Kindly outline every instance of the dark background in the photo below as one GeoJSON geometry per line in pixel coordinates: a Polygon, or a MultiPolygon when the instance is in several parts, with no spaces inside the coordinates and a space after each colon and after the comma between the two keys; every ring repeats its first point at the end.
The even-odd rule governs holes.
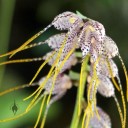
{"type": "MultiPolygon", "coordinates": [[[[76,12],[76,9],[84,15],[90,18],[98,21],[102,23],[106,30],[106,34],[110,36],[117,44],[119,48],[120,53],[125,63],[126,67],[128,67],[128,59],[127,55],[128,51],[127,47],[128,33],[128,4],[127,0],[68,0],[17,0],[15,4],[14,12],[12,22],[8,49],[9,51],[18,47],[22,44],[33,35],[38,32],[51,23],[55,16],[63,12],[68,11],[76,12]]],[[[73,89],[69,90],[67,94],[58,102],[51,107],[45,127],[48,128],[65,128],[69,127],[73,113],[75,101],[76,93],[76,89],[74,86],[73,89]]],[[[6,89],[14,86],[15,85],[20,85],[29,82],[41,63],[42,62],[35,62],[31,63],[17,64],[8,65],[5,71],[1,88],[6,89]]],[[[19,102],[26,96],[36,89],[34,88],[30,89],[24,89],[23,91],[13,92],[13,94],[10,94],[10,98],[5,96],[0,98],[0,104],[4,102],[4,106],[1,105],[0,108],[2,111],[0,117],[4,118],[4,114],[5,115],[10,112],[13,117],[12,111],[10,110],[15,98],[19,107],[17,114],[23,107],[19,102]]],[[[112,123],[113,128],[121,128],[120,122],[119,115],[113,98],[104,98],[98,95],[98,105],[102,107],[111,117],[112,123]]],[[[36,120],[37,114],[39,108],[32,111],[34,112],[27,116],[22,118],[8,123],[1,123],[0,126],[2,128],[31,128],[34,124],[36,120]]],[[[47,49],[45,47],[39,46],[40,47],[30,50],[28,50],[22,53],[16,55],[14,58],[20,58],[37,57],[42,56],[46,53],[47,49]]],[[[119,68],[119,72],[120,76],[123,86],[124,91],[126,90],[124,73],[118,57],[116,57],[115,60],[119,68]]],[[[39,38],[35,42],[45,39],[54,33],[56,33],[55,29],[52,28],[39,38]]],[[[37,80],[42,76],[46,74],[48,67],[46,67],[40,74],[37,80]]],[[[120,96],[118,92],[116,92],[120,101],[120,96]]],[[[4,42],[0,42],[1,46],[4,42]]]]}

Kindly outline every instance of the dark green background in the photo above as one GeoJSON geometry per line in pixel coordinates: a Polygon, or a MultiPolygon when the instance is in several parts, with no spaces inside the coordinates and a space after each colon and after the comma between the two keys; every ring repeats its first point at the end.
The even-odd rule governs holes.
{"type": "MultiPolygon", "coordinates": [[[[127,45],[128,37],[128,0],[16,0],[12,22],[8,50],[14,49],[18,47],[22,44],[34,34],[41,30],[48,25],[49,25],[55,16],[65,11],[69,11],[76,12],[76,9],[84,15],[90,18],[98,21],[102,23],[106,30],[106,34],[112,38],[117,44],[119,48],[120,53],[125,63],[126,67],[128,67],[128,49],[127,45]]],[[[75,102],[76,90],[74,86],[62,99],[51,107],[47,121],[45,127],[48,128],[68,128],[71,121],[72,116],[75,102]]],[[[35,62],[27,64],[16,64],[8,65],[6,68],[1,86],[1,90],[9,88],[15,85],[20,85],[29,82],[41,63],[42,62],[35,62]]],[[[20,103],[24,97],[30,94],[35,88],[33,89],[24,89],[23,91],[19,91],[11,93],[6,96],[0,97],[0,119],[5,117],[3,116],[9,117],[14,115],[10,109],[15,99],[19,108],[18,112],[22,111],[23,107],[25,103],[20,103]]],[[[107,99],[102,97],[98,94],[98,105],[102,107],[111,117],[112,123],[113,128],[121,128],[120,122],[119,115],[113,98],[109,98],[107,99]]],[[[1,123],[0,128],[32,128],[36,120],[37,114],[39,108],[37,108],[27,116],[15,121],[7,123],[1,123]]],[[[37,57],[42,56],[47,52],[47,48],[42,46],[31,50],[29,50],[20,54],[17,54],[14,58],[18,58],[37,57]]],[[[119,68],[119,72],[120,76],[123,86],[124,91],[126,90],[125,81],[126,81],[124,75],[119,59],[116,56],[115,60],[119,68]]],[[[44,39],[57,32],[52,28],[46,32],[46,33],[36,40],[37,42],[44,39]]],[[[37,80],[42,76],[47,73],[47,66],[40,74],[37,80]]],[[[2,0],[0,0],[0,7],[2,7],[2,0]]],[[[0,46],[5,43],[7,42],[0,42],[0,46]]],[[[120,100],[120,95],[116,92],[119,98],[120,100]]],[[[1,49],[0,54],[3,53],[1,49]]]]}

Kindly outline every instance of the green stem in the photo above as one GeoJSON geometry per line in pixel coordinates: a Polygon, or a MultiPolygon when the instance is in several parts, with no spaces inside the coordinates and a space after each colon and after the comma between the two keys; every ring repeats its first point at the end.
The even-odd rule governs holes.
{"type": "Polygon", "coordinates": [[[82,88],[81,89],[81,93],[80,91],[80,87],[78,87],[77,92],[76,102],[73,116],[71,123],[70,128],[78,128],[78,126],[80,119],[81,111],[79,115],[78,116],[79,110],[79,98],[80,98],[82,102],[83,100],[83,98],[85,89],[85,85],[87,76],[87,72],[86,68],[88,63],[89,57],[88,55],[85,59],[85,62],[84,60],[82,65],[85,67],[82,74],[84,75],[81,77],[85,78],[83,81],[82,88]]]}
{"type": "MultiPolygon", "coordinates": [[[[8,45],[10,33],[11,28],[12,18],[14,10],[15,4],[15,0],[0,0],[0,54],[7,52],[8,45]]],[[[2,83],[2,80],[4,72],[4,66],[2,67],[0,67],[0,83],[2,83]]],[[[5,61],[5,58],[0,58],[0,61],[5,61]]]]}

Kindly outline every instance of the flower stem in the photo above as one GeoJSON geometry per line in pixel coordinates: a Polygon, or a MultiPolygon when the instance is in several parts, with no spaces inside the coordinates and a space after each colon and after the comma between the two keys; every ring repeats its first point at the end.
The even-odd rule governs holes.
{"type": "Polygon", "coordinates": [[[82,71],[83,73],[81,74],[83,74],[82,78],[84,78],[83,82],[81,83],[83,83],[81,88],[81,92],[80,89],[80,87],[78,87],[77,92],[76,102],[74,112],[71,123],[70,128],[78,128],[79,122],[80,122],[81,110],[79,114],[79,97],[81,102],[82,100],[83,102],[84,97],[83,97],[85,89],[85,85],[87,77],[87,70],[86,70],[88,66],[87,66],[89,58],[89,56],[86,56],[86,57],[82,64],[84,66],[84,70],[82,71]]]}

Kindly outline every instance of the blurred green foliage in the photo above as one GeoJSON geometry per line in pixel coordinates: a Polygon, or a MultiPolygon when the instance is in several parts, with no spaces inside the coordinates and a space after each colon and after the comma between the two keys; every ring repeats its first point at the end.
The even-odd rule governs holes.
{"type": "MultiPolygon", "coordinates": [[[[128,0],[17,0],[15,5],[13,2],[13,0],[0,0],[0,54],[4,53],[7,49],[8,43],[7,45],[9,39],[9,49],[15,49],[34,34],[50,24],[54,17],[59,14],[65,11],[69,11],[76,12],[76,9],[84,15],[90,18],[98,21],[102,23],[105,27],[107,35],[109,35],[116,42],[119,47],[120,53],[128,70],[128,58],[127,54],[128,50],[127,44],[128,38],[127,34],[128,34],[128,0]],[[8,14],[4,13],[3,17],[5,16],[11,19],[6,19],[3,23],[1,18],[2,13],[2,9],[6,10],[8,6],[15,6],[14,15],[8,13],[8,14]],[[11,25],[11,33],[10,30],[10,26],[7,25],[9,24],[11,25]],[[11,24],[11,20],[13,17],[12,24],[11,24]],[[4,5],[2,1],[6,2],[4,5]],[[10,32],[10,38],[8,37],[10,32]]],[[[76,93],[76,89],[73,88],[59,103],[57,102],[51,109],[48,119],[46,123],[46,128],[63,128],[67,127],[70,123],[73,113],[74,106],[75,102],[76,93]]],[[[12,87],[15,85],[19,85],[22,83],[28,83],[36,71],[40,64],[41,63],[37,63],[27,64],[16,64],[7,66],[5,74],[3,79],[3,83],[0,85],[2,90],[12,87]]],[[[13,104],[14,99],[15,99],[19,107],[17,114],[23,111],[24,102],[22,106],[20,103],[24,97],[30,94],[33,90],[29,89],[22,91],[18,91],[18,93],[15,91],[8,96],[9,94],[6,96],[0,97],[0,120],[5,116],[14,116],[10,109],[10,105],[13,104]]],[[[121,128],[119,116],[113,99],[112,98],[108,99],[103,98],[98,95],[98,102],[99,106],[102,106],[105,111],[109,114],[112,120],[113,128],[121,128]]],[[[0,123],[0,128],[28,128],[32,127],[36,120],[39,104],[38,107],[31,112],[27,116],[12,122],[4,123],[0,123]]],[[[43,56],[47,50],[47,48],[43,46],[29,51],[23,52],[23,54],[18,54],[15,58],[22,58],[36,56],[43,56]]],[[[35,42],[45,39],[54,33],[58,32],[52,28],[39,38],[35,42]]],[[[124,74],[121,65],[118,63],[120,74],[121,79],[123,84],[124,90],[126,90],[125,83],[124,74]]],[[[39,77],[39,79],[42,75],[46,74],[47,70],[44,70],[39,77]]],[[[1,73],[2,71],[2,67],[0,67],[1,73]]],[[[115,61],[119,62],[118,59],[115,61]]]]}
{"type": "MultiPolygon", "coordinates": [[[[0,52],[3,53],[7,52],[9,40],[10,36],[11,26],[13,15],[13,13],[15,5],[15,0],[10,1],[6,0],[0,0],[0,52]]],[[[0,67],[1,72],[0,73],[0,82],[1,84],[2,80],[4,72],[4,65],[1,69],[0,67]]],[[[4,60],[6,59],[2,59],[2,61],[4,60]]]]}

